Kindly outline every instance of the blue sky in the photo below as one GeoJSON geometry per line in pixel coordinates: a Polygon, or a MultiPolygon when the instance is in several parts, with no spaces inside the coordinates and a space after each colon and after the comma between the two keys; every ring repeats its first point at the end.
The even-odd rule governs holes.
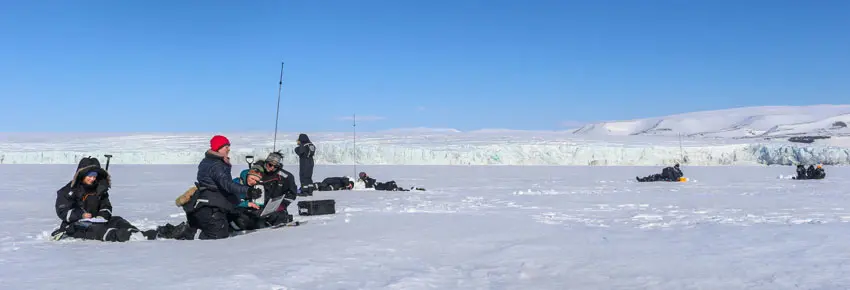
{"type": "Polygon", "coordinates": [[[364,119],[357,127],[361,130],[418,127],[473,129],[490,128],[561,130],[564,124],[657,116],[691,111],[760,105],[850,104],[850,1],[793,1],[567,0],[302,1],[89,1],[9,1],[0,12],[0,99],[0,131],[208,132],[273,130],[280,63],[285,62],[280,128],[282,132],[349,131],[350,121],[341,120],[355,112],[364,119]]]}

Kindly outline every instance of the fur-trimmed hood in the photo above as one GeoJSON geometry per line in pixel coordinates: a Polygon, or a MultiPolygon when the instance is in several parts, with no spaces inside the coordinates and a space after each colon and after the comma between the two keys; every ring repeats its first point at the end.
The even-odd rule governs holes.
{"type": "Polygon", "coordinates": [[[72,188],[81,183],[86,173],[92,171],[96,171],[98,174],[96,181],[99,185],[102,181],[106,183],[106,187],[107,189],[111,187],[111,177],[107,171],[103,169],[98,165],[89,165],[78,168],[75,172],[70,184],[72,188]]]}
{"type": "Polygon", "coordinates": [[[205,154],[206,157],[211,158],[215,158],[223,160],[226,164],[231,165],[229,157],[222,154],[217,151],[209,150],[207,150],[205,154]]]}

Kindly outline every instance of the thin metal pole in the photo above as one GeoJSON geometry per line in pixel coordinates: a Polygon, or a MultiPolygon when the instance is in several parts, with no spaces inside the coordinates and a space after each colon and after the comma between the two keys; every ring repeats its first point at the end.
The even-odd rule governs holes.
{"type": "Polygon", "coordinates": [[[355,178],[359,178],[357,170],[357,156],[356,135],[356,114],[357,113],[353,114],[353,122],[352,127],[353,125],[353,145],[354,165],[354,174],[355,178]]]}
{"type": "Polygon", "coordinates": [[[279,87],[277,101],[277,108],[276,117],[275,128],[273,144],[273,150],[271,151],[275,152],[276,150],[276,143],[278,128],[279,117],[280,105],[281,96],[282,84],[283,72],[284,66],[284,62],[281,62],[281,66],[279,83],[279,87]]]}

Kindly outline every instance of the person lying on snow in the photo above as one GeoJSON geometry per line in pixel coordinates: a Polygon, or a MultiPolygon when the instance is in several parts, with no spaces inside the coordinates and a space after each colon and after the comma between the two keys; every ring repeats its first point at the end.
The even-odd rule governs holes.
{"type": "Polygon", "coordinates": [[[807,170],[804,165],[797,165],[796,171],[797,175],[791,179],[801,180],[814,179],[825,179],[825,172],[821,164],[816,165],[818,166],[810,165],[807,170]]]}
{"type": "Polygon", "coordinates": [[[354,180],[346,175],[342,177],[330,177],[326,178],[321,182],[316,184],[316,189],[320,191],[351,190],[354,186],[354,180]]]}
{"type": "Polygon", "coordinates": [[[641,178],[636,176],[637,182],[653,182],[660,181],[677,182],[683,180],[683,173],[680,168],[680,166],[677,162],[673,167],[667,167],[663,169],[661,174],[656,174],[641,178]]]}
{"type": "Polygon", "coordinates": [[[253,187],[262,187],[264,194],[258,198],[253,200],[243,196],[243,201],[237,205],[231,226],[232,230],[252,230],[285,223],[293,221],[293,216],[289,214],[286,210],[291,201],[284,198],[281,204],[271,213],[261,217],[261,213],[265,210],[265,205],[269,204],[272,199],[280,196],[273,197],[270,191],[266,191],[265,186],[269,186],[271,190],[275,190],[274,187],[280,187],[272,182],[266,184],[262,182],[263,175],[259,170],[253,169],[246,169],[241,172],[239,177],[232,180],[236,183],[253,187]]]}
{"type": "MultiPolygon", "coordinates": [[[[374,188],[375,190],[392,191],[410,191],[403,188],[398,187],[395,181],[381,182],[376,182],[376,179],[370,177],[364,172],[359,172],[359,180],[363,182],[366,188],[374,188]]],[[[411,188],[411,190],[419,190],[424,191],[424,188],[411,188]]]]}
{"type": "Polygon", "coordinates": [[[57,195],[55,203],[55,210],[57,215],[62,221],[59,228],[52,233],[53,240],[58,240],[68,237],[91,240],[96,240],[118,242],[124,242],[129,240],[137,233],[142,233],[139,239],[150,238],[155,235],[155,231],[147,231],[143,232],[122,217],[113,215],[108,191],[111,187],[111,179],[109,173],[101,167],[98,158],[87,157],[80,160],[72,179],[67,184],[57,191],[57,195]]]}
{"type": "Polygon", "coordinates": [[[220,239],[229,237],[231,232],[229,225],[234,214],[236,205],[240,204],[243,196],[253,200],[261,196],[261,190],[233,182],[233,178],[231,173],[232,167],[229,156],[230,148],[230,142],[225,136],[217,135],[210,139],[210,149],[206,151],[205,157],[198,165],[196,189],[187,200],[178,198],[178,203],[185,201],[182,206],[187,215],[188,226],[201,231],[197,237],[202,240],[209,239],[220,239]]]}
{"type": "Polygon", "coordinates": [[[316,149],[314,145],[306,134],[300,134],[296,142],[298,146],[293,151],[299,156],[299,181],[301,185],[301,192],[310,193],[316,188],[312,178],[314,166],[314,158],[316,149]]]}

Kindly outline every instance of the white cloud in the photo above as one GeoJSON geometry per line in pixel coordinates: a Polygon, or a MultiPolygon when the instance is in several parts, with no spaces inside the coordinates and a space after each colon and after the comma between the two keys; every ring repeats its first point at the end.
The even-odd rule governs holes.
{"type": "MultiPolygon", "coordinates": [[[[377,121],[386,119],[385,117],[369,115],[364,115],[366,116],[356,116],[356,120],[359,121],[377,121]]],[[[355,119],[354,116],[345,116],[343,117],[338,117],[337,120],[344,121],[351,121],[355,119]]]]}

